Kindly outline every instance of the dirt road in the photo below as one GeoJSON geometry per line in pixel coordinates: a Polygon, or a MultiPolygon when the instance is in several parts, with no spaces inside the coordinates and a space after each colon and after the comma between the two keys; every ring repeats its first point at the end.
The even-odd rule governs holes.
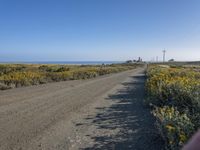
{"type": "Polygon", "coordinates": [[[148,109],[143,107],[142,102],[144,95],[144,68],[139,68],[134,70],[83,81],[73,81],[54,83],[44,85],[15,89],[4,91],[0,91],[0,150],[61,150],[92,149],[160,149],[160,145],[156,144],[158,137],[154,128],[152,116],[150,114],[148,109]]]}

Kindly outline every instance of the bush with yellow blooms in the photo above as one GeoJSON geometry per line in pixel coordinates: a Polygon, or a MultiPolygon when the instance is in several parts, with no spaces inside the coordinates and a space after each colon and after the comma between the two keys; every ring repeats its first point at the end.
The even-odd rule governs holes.
{"type": "Polygon", "coordinates": [[[147,75],[148,78],[146,83],[147,97],[146,102],[153,106],[153,111],[152,111],[154,115],[157,119],[157,124],[160,132],[163,138],[166,143],[166,148],[174,150],[179,149],[184,145],[191,136],[200,126],[200,72],[193,68],[177,67],[165,67],[157,65],[153,65],[148,68],[147,75]]]}

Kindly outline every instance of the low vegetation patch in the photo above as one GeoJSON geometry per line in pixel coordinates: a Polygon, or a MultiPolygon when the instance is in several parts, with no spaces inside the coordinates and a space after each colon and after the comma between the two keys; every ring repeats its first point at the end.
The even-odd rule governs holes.
{"type": "Polygon", "coordinates": [[[0,90],[6,90],[6,89],[32,85],[42,84],[50,82],[54,82],[71,80],[88,79],[103,75],[125,71],[127,70],[136,68],[140,64],[129,64],[123,63],[125,64],[100,65],[36,65],[14,64],[5,64],[0,65],[0,90]]]}
{"type": "Polygon", "coordinates": [[[200,74],[199,70],[194,67],[174,67],[176,66],[169,67],[165,67],[157,65],[153,65],[148,68],[147,74],[148,78],[147,80],[146,87],[148,95],[146,102],[152,106],[154,115],[157,119],[157,125],[161,134],[163,138],[166,143],[166,149],[170,149],[175,150],[180,149],[185,144],[195,131],[197,131],[200,126],[200,74]]]}

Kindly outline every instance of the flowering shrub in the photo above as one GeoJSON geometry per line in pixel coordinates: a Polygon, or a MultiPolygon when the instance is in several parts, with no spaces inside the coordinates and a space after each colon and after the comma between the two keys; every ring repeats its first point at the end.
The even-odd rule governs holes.
{"type": "Polygon", "coordinates": [[[169,149],[180,149],[187,140],[192,134],[194,129],[194,125],[193,124],[187,115],[188,114],[181,114],[176,108],[172,107],[165,106],[163,107],[156,107],[154,111],[153,112],[154,115],[157,119],[157,124],[163,138],[166,143],[166,148],[169,149]]]}
{"type": "Polygon", "coordinates": [[[33,72],[27,71],[29,72],[13,72],[0,76],[0,81],[9,86],[13,86],[15,87],[31,85],[39,84],[40,82],[44,78],[44,74],[37,72],[33,72]]]}
{"type": "Polygon", "coordinates": [[[58,82],[59,81],[65,81],[69,80],[73,78],[73,76],[72,72],[68,71],[63,71],[65,72],[54,72],[48,73],[46,74],[46,78],[48,82],[50,81],[54,81],[58,82]]]}
{"type": "Polygon", "coordinates": [[[123,71],[135,68],[139,65],[137,64],[126,64],[104,65],[97,65],[95,66],[91,65],[83,66],[85,65],[80,66],[76,65],[33,65],[7,64],[8,65],[4,64],[5,65],[0,65],[0,90],[3,90],[11,88],[32,85],[41,84],[49,82],[54,82],[70,80],[87,79],[107,74],[120,72],[123,71]]]}
{"type": "Polygon", "coordinates": [[[166,142],[169,149],[179,149],[188,139],[194,131],[200,127],[200,94],[200,72],[195,70],[192,68],[182,68],[184,67],[174,68],[157,66],[153,66],[148,69],[147,74],[148,77],[146,85],[148,96],[147,102],[152,104],[155,108],[153,111],[154,117],[155,115],[159,123],[159,128],[161,129],[161,133],[166,142]]]}

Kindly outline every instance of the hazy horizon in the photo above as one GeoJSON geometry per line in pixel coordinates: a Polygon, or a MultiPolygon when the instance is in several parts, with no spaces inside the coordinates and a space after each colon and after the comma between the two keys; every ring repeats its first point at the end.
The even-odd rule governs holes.
{"type": "Polygon", "coordinates": [[[130,0],[84,0],[86,1],[78,0],[57,0],[30,1],[20,0],[16,1],[12,0],[2,0],[0,3],[0,62],[19,61],[109,61],[123,61],[136,58],[141,57],[146,61],[156,60],[157,55],[160,61],[162,60],[162,50],[167,49],[166,60],[173,59],[180,61],[200,61],[200,17],[200,1],[196,0],[170,0],[166,1],[154,0],[151,1],[147,0],[136,1],[130,0]]]}

